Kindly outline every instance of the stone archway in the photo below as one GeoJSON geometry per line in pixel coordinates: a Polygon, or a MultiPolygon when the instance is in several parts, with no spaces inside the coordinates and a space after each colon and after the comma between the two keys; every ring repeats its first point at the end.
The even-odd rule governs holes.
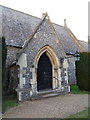
{"type": "Polygon", "coordinates": [[[48,57],[52,66],[52,90],[56,89],[60,89],[61,87],[61,77],[60,64],[59,60],[53,49],[49,46],[47,46],[49,45],[45,46],[39,50],[35,58],[34,57],[32,72],[32,79],[30,85],[31,83],[31,89],[32,89],[30,94],[32,95],[37,94],[38,94],[39,91],[37,89],[37,75],[38,63],[40,59],[41,56],[45,53],[48,57]]]}

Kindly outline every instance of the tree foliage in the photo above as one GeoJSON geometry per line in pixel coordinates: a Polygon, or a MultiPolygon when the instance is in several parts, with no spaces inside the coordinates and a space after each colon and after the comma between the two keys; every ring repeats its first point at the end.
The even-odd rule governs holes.
{"type": "Polygon", "coordinates": [[[80,61],[77,61],[76,64],[76,72],[77,84],[80,89],[90,91],[90,53],[84,52],[82,53],[80,53],[80,61]]]}

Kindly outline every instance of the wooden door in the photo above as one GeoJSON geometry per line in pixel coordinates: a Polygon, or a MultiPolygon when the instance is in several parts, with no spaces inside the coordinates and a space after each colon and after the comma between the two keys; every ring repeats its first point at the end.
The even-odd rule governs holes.
{"type": "Polygon", "coordinates": [[[39,60],[38,64],[37,77],[37,89],[38,91],[43,90],[53,89],[52,88],[52,66],[50,60],[46,54],[45,52],[44,55],[43,53],[39,60]]]}

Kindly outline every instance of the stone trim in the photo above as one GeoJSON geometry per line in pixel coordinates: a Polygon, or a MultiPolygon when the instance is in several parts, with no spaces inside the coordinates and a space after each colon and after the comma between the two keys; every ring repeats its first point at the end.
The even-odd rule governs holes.
{"type": "Polygon", "coordinates": [[[18,97],[19,101],[23,100],[21,98],[21,92],[18,92],[18,97]]]}
{"type": "Polygon", "coordinates": [[[20,57],[17,63],[17,65],[21,66],[20,67],[19,74],[19,88],[23,88],[23,86],[25,83],[26,78],[24,76],[26,75],[27,61],[27,57],[25,53],[23,53],[20,57]]]}

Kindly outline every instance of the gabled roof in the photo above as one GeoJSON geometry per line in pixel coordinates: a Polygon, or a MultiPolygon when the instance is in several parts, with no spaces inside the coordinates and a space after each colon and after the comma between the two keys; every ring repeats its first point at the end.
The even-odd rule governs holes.
{"type": "Polygon", "coordinates": [[[64,26],[56,25],[58,24],[53,24],[54,27],[56,31],[60,41],[61,41],[62,44],[65,51],[66,52],[71,52],[76,53],[74,52],[79,51],[82,52],[87,50],[85,49],[84,48],[80,43],[79,43],[77,39],[74,35],[74,34],[70,32],[68,27],[64,26]]]}
{"type": "MultiPolygon", "coordinates": [[[[39,26],[43,21],[42,19],[35,17],[31,15],[26,14],[3,6],[0,6],[0,9],[2,9],[2,31],[3,35],[6,39],[6,41],[8,45],[13,44],[17,46],[21,46],[20,47],[24,45],[26,41],[31,39],[35,32],[38,28],[39,26]]],[[[61,26],[54,23],[51,23],[53,30],[54,30],[59,43],[59,45],[63,47],[65,52],[71,52],[75,53],[77,51],[85,51],[84,46],[81,45],[81,43],[79,43],[77,39],[71,31],[67,26],[61,26]]]]}
{"type": "Polygon", "coordinates": [[[72,39],[73,41],[80,50],[82,52],[87,50],[79,43],[81,42],[78,42],[78,40],[72,32],[67,26],[66,24],[65,26],[64,26],[66,30],[72,39]]]}
{"type": "Polygon", "coordinates": [[[61,42],[59,40],[56,32],[54,28],[52,23],[51,22],[49,17],[47,13],[45,14],[43,14],[43,18],[37,26],[34,31],[30,37],[30,38],[27,39],[19,55],[17,59],[18,59],[20,55],[24,52],[24,50],[30,42],[31,40],[37,32],[37,31],[42,24],[45,20],[45,19],[48,19],[48,21],[51,27],[56,38],[56,44],[58,44],[60,49],[63,54],[63,57],[66,57],[66,54],[63,47],[62,46],[61,42]],[[46,18],[46,17],[47,17],[48,18],[46,18]]]}

